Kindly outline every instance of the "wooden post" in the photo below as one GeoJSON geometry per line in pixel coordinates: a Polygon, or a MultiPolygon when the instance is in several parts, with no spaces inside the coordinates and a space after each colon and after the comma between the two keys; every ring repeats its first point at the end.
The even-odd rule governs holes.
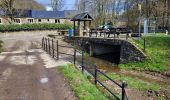
{"type": "Polygon", "coordinates": [[[91,26],[91,21],[89,21],[89,29],[91,26]]]}
{"type": "Polygon", "coordinates": [[[84,20],[84,31],[86,27],[86,22],[84,20]]]}
{"type": "Polygon", "coordinates": [[[54,59],[54,40],[52,38],[52,53],[53,51],[52,55],[54,59]]]}
{"type": "Polygon", "coordinates": [[[81,36],[80,31],[80,21],[78,21],[78,36],[81,36]]]}
{"type": "Polygon", "coordinates": [[[83,33],[83,37],[85,35],[85,31],[84,31],[85,29],[87,33],[86,26],[86,21],[84,21],[84,26],[83,33]]]}
{"type": "Polygon", "coordinates": [[[73,29],[74,33],[74,36],[76,36],[76,30],[75,25],[75,21],[73,21],[73,25],[74,31],[73,29]]]}

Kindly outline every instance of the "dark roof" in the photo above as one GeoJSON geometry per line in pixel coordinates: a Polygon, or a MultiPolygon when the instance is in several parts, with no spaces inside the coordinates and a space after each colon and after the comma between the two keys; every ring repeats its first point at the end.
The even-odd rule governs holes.
{"type": "MultiPolygon", "coordinates": [[[[30,18],[45,19],[49,19],[64,18],[72,18],[73,14],[74,16],[76,12],[75,10],[71,10],[57,11],[49,11],[35,10],[16,10],[13,15],[16,17],[26,17],[30,18]]],[[[2,10],[0,10],[0,16],[3,16],[4,15],[2,10]]]]}
{"type": "Polygon", "coordinates": [[[72,21],[82,21],[93,20],[93,19],[90,14],[86,12],[86,13],[77,14],[77,15],[72,18],[72,21]]]}
{"type": "Polygon", "coordinates": [[[23,10],[19,9],[21,10],[17,10],[12,14],[16,17],[22,17],[20,18],[25,17],[31,17],[32,16],[31,12],[33,11],[29,10],[23,10]]]}
{"type": "Polygon", "coordinates": [[[35,18],[49,19],[62,18],[66,18],[64,11],[42,11],[32,10],[32,17],[35,18]]]}

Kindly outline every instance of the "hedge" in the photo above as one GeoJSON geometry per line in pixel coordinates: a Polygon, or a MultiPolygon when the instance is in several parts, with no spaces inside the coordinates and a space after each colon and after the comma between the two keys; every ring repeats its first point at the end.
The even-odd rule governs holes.
{"type": "Polygon", "coordinates": [[[60,29],[58,30],[64,29],[68,29],[72,27],[72,25],[70,24],[50,24],[44,23],[46,24],[14,24],[4,25],[0,25],[0,32],[6,32],[21,31],[25,31],[40,30],[55,30],[60,29]]]}

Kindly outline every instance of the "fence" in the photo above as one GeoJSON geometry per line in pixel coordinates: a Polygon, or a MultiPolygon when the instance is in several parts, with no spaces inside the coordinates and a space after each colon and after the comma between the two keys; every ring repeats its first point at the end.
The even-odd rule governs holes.
{"type": "Polygon", "coordinates": [[[54,58],[58,60],[59,60],[59,55],[62,55],[60,54],[65,55],[72,56],[74,60],[73,61],[74,65],[76,61],[76,48],[69,46],[59,45],[59,41],[58,40],[54,41],[53,39],[45,38],[43,36],[42,43],[42,48],[50,55],[54,58]],[[69,49],[67,48],[72,49],[74,50],[74,54],[70,54],[63,52],[59,51],[59,48],[62,48],[69,49]]]}
{"type": "MultiPolygon", "coordinates": [[[[84,51],[83,45],[82,44],[82,49],[80,53],[81,53],[81,69],[84,74],[84,72],[85,70],[91,74],[94,78],[94,82],[96,86],[98,82],[99,86],[100,85],[116,98],[118,100],[128,100],[128,99],[125,89],[127,86],[128,85],[124,82],[121,84],[118,83],[112,79],[103,72],[99,70],[97,66],[88,62],[85,62],[89,65],[92,65],[92,68],[87,68],[89,67],[85,66],[84,51]],[[117,96],[112,90],[110,90],[108,86],[104,85],[104,83],[98,79],[100,73],[102,75],[114,84],[121,88],[121,97],[117,96]]],[[[54,58],[58,58],[56,59],[59,60],[59,55],[62,54],[66,55],[73,56],[74,62],[75,65],[76,63],[76,54],[77,52],[75,44],[76,44],[74,41],[74,47],[68,46],[59,45],[59,43],[57,39],[55,43],[52,38],[50,41],[49,37],[47,40],[47,38],[43,38],[42,41],[42,48],[54,58]],[[72,49],[74,50],[74,54],[70,54],[62,52],[59,51],[59,48],[67,48],[72,49]],[[56,46],[55,48],[54,43],[56,46]]]]}

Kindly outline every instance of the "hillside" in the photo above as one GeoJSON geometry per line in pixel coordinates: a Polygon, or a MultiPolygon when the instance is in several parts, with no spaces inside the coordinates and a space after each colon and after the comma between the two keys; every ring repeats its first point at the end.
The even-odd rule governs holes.
{"type": "Polygon", "coordinates": [[[41,10],[45,10],[45,7],[34,0],[16,0],[14,4],[14,7],[17,9],[32,9],[41,10]]]}

